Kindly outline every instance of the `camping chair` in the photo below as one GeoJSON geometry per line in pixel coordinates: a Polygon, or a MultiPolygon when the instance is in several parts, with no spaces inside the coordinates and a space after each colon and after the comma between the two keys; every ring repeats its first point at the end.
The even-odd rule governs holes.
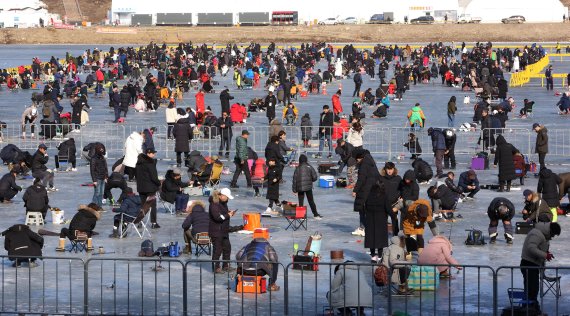
{"type": "Polygon", "coordinates": [[[162,184],[163,186],[164,180],[162,180],[160,185],[159,190],[156,195],[156,197],[161,203],[166,212],[168,212],[172,215],[173,215],[175,210],[174,211],[175,206],[174,204],[167,201],[163,199],[162,184]]]}
{"type": "Polygon", "coordinates": [[[253,88],[253,81],[248,79],[249,80],[244,80],[242,86],[243,90],[252,90],[253,88]]]}
{"type": "Polygon", "coordinates": [[[287,230],[291,227],[294,231],[296,231],[302,227],[306,230],[308,229],[307,220],[307,211],[305,207],[304,212],[300,213],[298,212],[297,211],[295,215],[284,216],[288,222],[288,226],[284,229],[287,230]]]}
{"type": "Polygon", "coordinates": [[[149,197],[141,209],[137,216],[132,216],[121,212],[121,216],[119,228],[119,234],[120,238],[125,238],[129,229],[134,229],[142,240],[147,233],[149,239],[151,236],[149,229],[148,231],[148,226],[150,219],[150,212],[152,199],[154,199],[157,197],[149,197]],[[138,226],[140,225],[140,231],[138,226]]]}
{"type": "Polygon", "coordinates": [[[71,245],[70,252],[76,251],[75,252],[75,253],[80,252],[87,251],[87,244],[88,238],[89,238],[87,233],[77,230],[75,230],[75,239],[70,239],[71,245]]]}
{"type": "Polygon", "coordinates": [[[561,297],[561,289],[560,284],[561,276],[558,275],[550,277],[545,274],[545,270],[541,268],[541,289],[540,293],[542,298],[548,294],[549,292],[553,294],[557,299],[561,297]]]}
{"type": "Polygon", "coordinates": [[[248,160],[248,168],[250,168],[252,185],[254,192],[255,196],[255,190],[258,189],[260,190],[260,195],[263,196],[264,194],[263,189],[265,185],[266,187],[267,182],[266,178],[267,171],[267,167],[265,163],[265,159],[259,158],[254,162],[252,160],[248,160]],[[255,168],[250,167],[255,163],[255,168]],[[251,165],[249,165],[250,161],[251,161],[251,165]]]}
{"type": "Polygon", "coordinates": [[[209,256],[211,255],[211,253],[212,243],[210,238],[208,232],[204,232],[200,233],[197,233],[196,236],[191,238],[192,243],[195,245],[195,255],[197,258],[201,254],[205,254],[209,256]]]}
{"type": "Polygon", "coordinates": [[[206,184],[206,187],[208,187],[214,190],[218,188],[221,180],[222,171],[224,166],[223,163],[219,162],[214,162],[212,168],[212,172],[209,179],[206,184]]]}

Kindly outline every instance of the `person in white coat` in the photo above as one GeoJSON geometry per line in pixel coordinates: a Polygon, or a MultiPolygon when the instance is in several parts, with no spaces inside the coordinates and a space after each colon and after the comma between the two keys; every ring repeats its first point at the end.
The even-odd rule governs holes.
{"type": "Polygon", "coordinates": [[[335,78],[338,79],[342,79],[343,75],[343,71],[342,73],[343,67],[343,63],[340,58],[337,58],[337,60],[335,63],[335,78]]]}
{"type": "Polygon", "coordinates": [[[330,292],[326,293],[332,310],[337,311],[342,315],[353,315],[351,309],[355,307],[358,315],[364,315],[364,309],[372,307],[372,289],[367,280],[367,276],[363,269],[358,269],[358,265],[351,265],[351,261],[347,261],[343,264],[337,265],[334,270],[335,270],[334,278],[331,284],[330,292]]]}
{"type": "Polygon", "coordinates": [[[363,144],[363,136],[364,132],[361,123],[357,122],[354,122],[348,133],[347,142],[354,146],[355,150],[357,148],[362,148],[363,144]]]}
{"type": "Polygon", "coordinates": [[[518,56],[514,56],[513,60],[513,64],[512,71],[514,73],[518,72],[520,69],[520,65],[519,58],[518,56]]]}
{"type": "Polygon", "coordinates": [[[125,166],[125,172],[128,176],[130,182],[134,181],[135,173],[135,169],[139,154],[143,153],[142,152],[142,146],[144,142],[144,138],[140,132],[135,131],[130,135],[125,142],[124,149],[124,158],[123,163],[125,166]]]}

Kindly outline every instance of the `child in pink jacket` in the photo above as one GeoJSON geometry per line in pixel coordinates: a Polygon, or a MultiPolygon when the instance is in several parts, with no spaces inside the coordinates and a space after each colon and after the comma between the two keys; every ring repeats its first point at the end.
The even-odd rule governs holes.
{"type": "MultiPolygon", "coordinates": [[[[428,244],[423,250],[420,254],[418,260],[418,264],[423,265],[431,265],[435,264],[444,265],[459,265],[458,261],[452,256],[452,245],[450,241],[444,236],[438,235],[429,240],[428,244]]],[[[437,268],[440,273],[440,277],[449,277],[449,267],[445,266],[438,266],[437,268]]],[[[459,270],[461,270],[461,267],[455,267],[459,270]]]]}

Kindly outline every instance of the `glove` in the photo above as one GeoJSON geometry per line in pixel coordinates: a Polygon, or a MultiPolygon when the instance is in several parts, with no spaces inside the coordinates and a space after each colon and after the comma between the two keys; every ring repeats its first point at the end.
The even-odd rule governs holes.
{"type": "Polygon", "coordinates": [[[552,261],[550,260],[554,259],[554,255],[552,253],[548,252],[547,252],[546,256],[546,260],[548,261],[552,261]]]}

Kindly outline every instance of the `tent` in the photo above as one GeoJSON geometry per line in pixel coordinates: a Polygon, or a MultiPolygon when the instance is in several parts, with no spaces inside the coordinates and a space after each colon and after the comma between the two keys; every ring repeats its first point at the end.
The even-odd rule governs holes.
{"type": "Polygon", "coordinates": [[[562,21],[563,14],[567,16],[567,8],[558,0],[544,0],[540,1],[530,0],[472,0],[465,8],[464,13],[473,16],[481,17],[484,22],[499,22],[504,18],[515,15],[521,15],[525,17],[526,21],[531,22],[558,22],[562,21]]]}

